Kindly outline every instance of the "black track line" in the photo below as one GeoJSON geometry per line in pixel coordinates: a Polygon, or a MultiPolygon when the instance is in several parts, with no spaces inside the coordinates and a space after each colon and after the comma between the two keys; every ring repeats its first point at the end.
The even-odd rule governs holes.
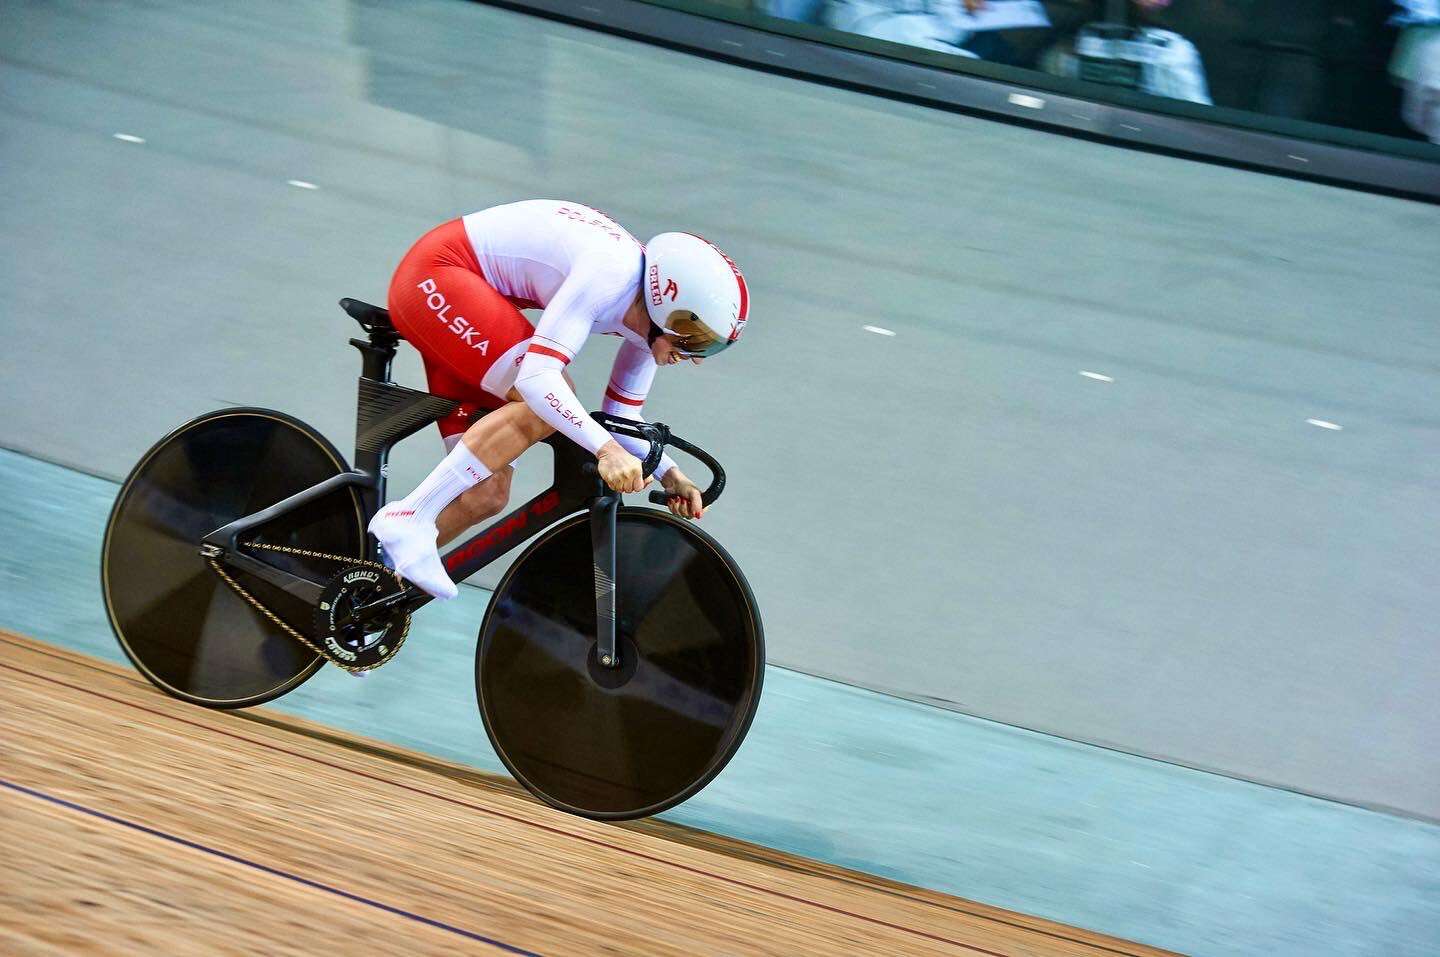
{"type": "Polygon", "coordinates": [[[117,825],[193,850],[197,851],[317,890],[462,937],[492,946],[512,954],[541,957],[535,953],[469,930],[409,911],[289,872],[254,861],[175,835],[0,778],[0,787],[117,825]]]}

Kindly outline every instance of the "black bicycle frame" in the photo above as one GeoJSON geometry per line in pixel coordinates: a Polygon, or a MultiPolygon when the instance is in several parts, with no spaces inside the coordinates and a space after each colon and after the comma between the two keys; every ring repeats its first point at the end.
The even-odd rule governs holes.
{"type": "MultiPolygon", "coordinates": [[[[243,549],[241,537],[278,517],[343,489],[356,489],[366,523],[384,503],[389,451],[395,444],[457,409],[458,402],[399,386],[391,381],[391,369],[400,338],[382,311],[344,300],[340,304],[367,330],[367,338],[349,340],[362,356],[362,373],[358,383],[356,446],[353,469],[312,486],[260,511],[245,516],[205,535],[201,545],[201,553],[251,574],[313,605],[319,602],[325,585],[274,566],[243,549]]],[[[572,441],[553,435],[544,440],[554,450],[554,482],[550,487],[444,555],[443,562],[452,581],[461,582],[547,527],[580,510],[590,509],[596,585],[599,660],[608,667],[619,666],[614,624],[615,528],[620,496],[609,491],[598,478],[593,459],[572,441]]],[[[723,472],[711,457],[682,440],[673,438],[664,426],[598,414],[594,417],[608,428],[651,442],[644,464],[645,475],[652,474],[668,441],[699,456],[715,476],[705,496],[707,506],[725,486],[723,472]]],[[[412,612],[433,599],[411,584],[402,591],[357,610],[357,617],[373,618],[402,611],[412,612]]],[[[366,535],[365,558],[378,560],[377,541],[366,535]]]]}

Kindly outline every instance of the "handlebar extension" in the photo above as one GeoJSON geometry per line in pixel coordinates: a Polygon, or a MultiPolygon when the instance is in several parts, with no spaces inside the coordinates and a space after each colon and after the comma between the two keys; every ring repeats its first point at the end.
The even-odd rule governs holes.
{"type": "MultiPolygon", "coordinates": [[[[726,484],[726,477],[723,469],[713,456],[692,443],[675,435],[663,423],[652,423],[627,419],[601,412],[592,412],[592,418],[609,431],[644,439],[649,443],[649,449],[642,463],[642,474],[649,478],[659,465],[667,446],[679,449],[700,461],[711,473],[711,481],[702,493],[703,506],[708,507],[722,494],[726,484]]],[[[662,491],[652,491],[648,500],[659,505],[667,504],[669,495],[662,491]]],[[[587,463],[587,472],[599,470],[587,463]]]]}

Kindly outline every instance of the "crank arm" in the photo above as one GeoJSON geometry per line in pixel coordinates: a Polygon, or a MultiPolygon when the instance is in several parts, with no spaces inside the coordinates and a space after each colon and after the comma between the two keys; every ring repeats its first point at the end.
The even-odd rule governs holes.
{"type": "Polygon", "coordinates": [[[397,612],[409,614],[433,600],[432,596],[413,585],[407,583],[402,591],[393,594],[361,606],[354,611],[350,621],[358,620],[362,624],[367,624],[371,621],[393,617],[397,612]]]}

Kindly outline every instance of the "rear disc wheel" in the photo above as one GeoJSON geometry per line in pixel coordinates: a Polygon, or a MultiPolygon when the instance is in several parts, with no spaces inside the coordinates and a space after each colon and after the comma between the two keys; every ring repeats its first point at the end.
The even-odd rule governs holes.
{"type": "MultiPolygon", "coordinates": [[[[107,525],[102,551],[102,592],[112,628],[124,652],[146,678],[170,695],[209,707],[236,708],[262,703],[290,691],[319,670],[325,659],[293,638],[223,582],[198,552],[203,535],[347,470],[341,454],[309,426],[283,413],[259,409],[227,409],[204,415],[180,427],[149,450],[123,484],[107,525]]],[[[343,489],[261,526],[249,536],[269,543],[347,556],[362,555],[366,535],[360,501],[353,489],[343,489]]],[[[314,609],[307,603],[229,565],[226,572],[286,622],[304,634],[312,627],[314,609]]],[[[314,580],[326,580],[339,566],[323,560],[273,552],[256,552],[269,563],[314,580]]]]}

